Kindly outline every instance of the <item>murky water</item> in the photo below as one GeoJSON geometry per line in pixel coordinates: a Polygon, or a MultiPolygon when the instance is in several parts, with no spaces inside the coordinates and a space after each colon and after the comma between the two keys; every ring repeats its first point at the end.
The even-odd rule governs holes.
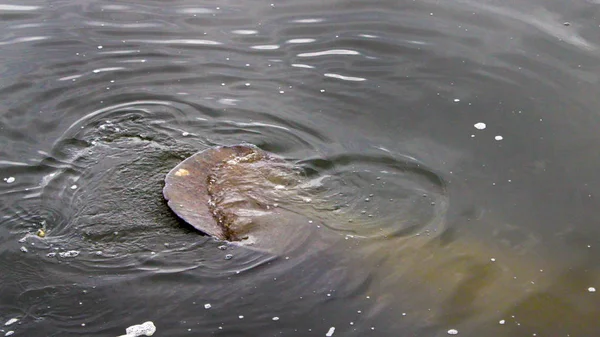
{"type": "Polygon", "coordinates": [[[364,0],[272,2],[144,1],[33,1],[0,3],[0,179],[0,334],[19,336],[119,336],[130,326],[152,320],[159,336],[394,336],[443,336],[457,332],[463,336],[594,336],[600,334],[600,276],[597,192],[600,187],[599,127],[600,7],[596,1],[368,1],[364,0]],[[280,220],[307,230],[290,234],[293,249],[273,254],[224,243],[200,234],[169,211],[162,195],[165,174],[188,156],[213,146],[249,143],[278,156],[303,172],[310,195],[301,194],[302,206],[280,220]]]}

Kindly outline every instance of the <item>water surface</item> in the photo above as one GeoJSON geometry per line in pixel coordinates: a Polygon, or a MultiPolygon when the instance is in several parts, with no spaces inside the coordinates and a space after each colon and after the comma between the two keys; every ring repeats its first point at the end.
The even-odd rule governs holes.
{"type": "Polygon", "coordinates": [[[137,1],[10,1],[0,4],[0,145],[0,321],[19,320],[0,329],[21,336],[118,336],[129,326],[153,320],[160,336],[322,336],[335,327],[334,336],[444,336],[455,330],[462,336],[592,336],[600,333],[598,292],[600,280],[597,192],[600,187],[599,126],[599,4],[595,1],[371,1],[137,1]],[[302,195],[302,213],[291,221],[310,229],[310,235],[284,254],[273,255],[228,245],[198,233],[171,213],[162,196],[164,174],[190,155],[213,146],[251,143],[302,169],[314,197],[302,195]],[[47,233],[43,239],[35,235],[41,227],[47,233]]]}

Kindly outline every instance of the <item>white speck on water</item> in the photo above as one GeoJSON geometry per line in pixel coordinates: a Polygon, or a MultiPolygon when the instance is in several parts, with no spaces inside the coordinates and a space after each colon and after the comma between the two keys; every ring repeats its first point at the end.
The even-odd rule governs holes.
{"type": "Polygon", "coordinates": [[[156,328],[153,322],[152,321],[148,321],[141,324],[131,326],[126,329],[126,335],[118,336],[121,337],[132,337],[147,336],[151,336],[156,332],[156,328]]]}
{"type": "Polygon", "coordinates": [[[16,179],[13,177],[7,177],[9,178],[4,178],[4,181],[9,184],[14,182],[16,179]]]}
{"type": "Polygon", "coordinates": [[[503,136],[499,135],[497,135],[496,137],[495,135],[495,140],[499,141],[502,140],[503,140],[503,136]]]}
{"type": "Polygon", "coordinates": [[[491,262],[495,262],[497,260],[495,258],[491,258],[490,260],[491,262]]]}
{"type": "Polygon", "coordinates": [[[458,330],[454,329],[450,329],[449,331],[448,329],[448,334],[451,335],[456,335],[458,334],[458,330]]]}
{"type": "Polygon", "coordinates": [[[70,188],[73,190],[77,189],[78,186],[74,184],[74,186],[73,184],[70,188]]]}
{"type": "Polygon", "coordinates": [[[276,316],[271,319],[274,321],[278,321],[279,319],[280,318],[276,316]]]}
{"type": "Polygon", "coordinates": [[[188,132],[182,132],[182,136],[184,136],[185,137],[190,135],[190,133],[188,132]]]}
{"type": "Polygon", "coordinates": [[[13,319],[9,319],[5,324],[5,326],[9,326],[19,321],[19,319],[17,318],[11,318],[13,319]]]}
{"type": "Polygon", "coordinates": [[[71,251],[61,252],[58,253],[61,258],[68,258],[77,257],[80,253],[79,251],[75,250],[69,250],[71,251]]]}
{"type": "Polygon", "coordinates": [[[245,317],[243,315],[239,315],[238,317],[239,319],[243,319],[245,317]]]}
{"type": "Polygon", "coordinates": [[[252,84],[248,83],[245,83],[245,86],[250,86],[252,84]]]}
{"type": "Polygon", "coordinates": [[[479,130],[482,130],[486,128],[486,124],[481,122],[477,122],[479,123],[474,124],[474,127],[479,130]]]}
{"type": "Polygon", "coordinates": [[[454,98],[454,102],[460,102],[460,99],[456,98],[455,100],[454,98]]]}
{"type": "Polygon", "coordinates": [[[101,49],[104,47],[101,45],[100,45],[96,48],[101,49]]]}
{"type": "Polygon", "coordinates": [[[327,333],[326,334],[327,337],[331,337],[334,333],[335,331],[335,327],[330,327],[327,333]]]}
{"type": "Polygon", "coordinates": [[[21,246],[23,247],[20,247],[20,251],[24,253],[27,253],[28,251],[28,250],[25,246],[21,246]]]}
{"type": "Polygon", "coordinates": [[[6,332],[5,336],[10,336],[14,334],[14,331],[10,331],[6,332]]]}
{"type": "Polygon", "coordinates": [[[505,324],[505,320],[500,320],[499,323],[500,325],[504,325],[505,324]]]}
{"type": "Polygon", "coordinates": [[[206,303],[205,305],[204,303],[204,308],[206,309],[210,309],[212,307],[210,303],[206,303]]]}
{"type": "Polygon", "coordinates": [[[588,289],[589,290],[587,291],[592,293],[596,291],[597,290],[593,287],[589,287],[588,289]]]}

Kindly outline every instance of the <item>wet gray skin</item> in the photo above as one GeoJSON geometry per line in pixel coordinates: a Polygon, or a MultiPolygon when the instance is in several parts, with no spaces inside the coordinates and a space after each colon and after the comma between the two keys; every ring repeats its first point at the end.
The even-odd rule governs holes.
{"type": "Polygon", "coordinates": [[[201,232],[219,239],[240,244],[256,249],[276,253],[291,249],[304,241],[314,229],[306,217],[299,213],[289,209],[290,202],[298,201],[302,202],[298,187],[303,177],[291,164],[254,146],[248,145],[238,145],[212,148],[196,153],[179,164],[166,175],[163,194],[173,212],[192,226],[201,232]]]}

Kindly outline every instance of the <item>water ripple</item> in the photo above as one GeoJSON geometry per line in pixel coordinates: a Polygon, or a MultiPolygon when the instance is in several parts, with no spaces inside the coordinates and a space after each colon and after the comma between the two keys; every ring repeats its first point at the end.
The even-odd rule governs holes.
{"type": "Polygon", "coordinates": [[[296,56],[300,57],[314,57],[330,55],[361,55],[358,51],[342,49],[330,49],[332,50],[327,50],[323,51],[306,53],[301,53],[296,56]]]}

